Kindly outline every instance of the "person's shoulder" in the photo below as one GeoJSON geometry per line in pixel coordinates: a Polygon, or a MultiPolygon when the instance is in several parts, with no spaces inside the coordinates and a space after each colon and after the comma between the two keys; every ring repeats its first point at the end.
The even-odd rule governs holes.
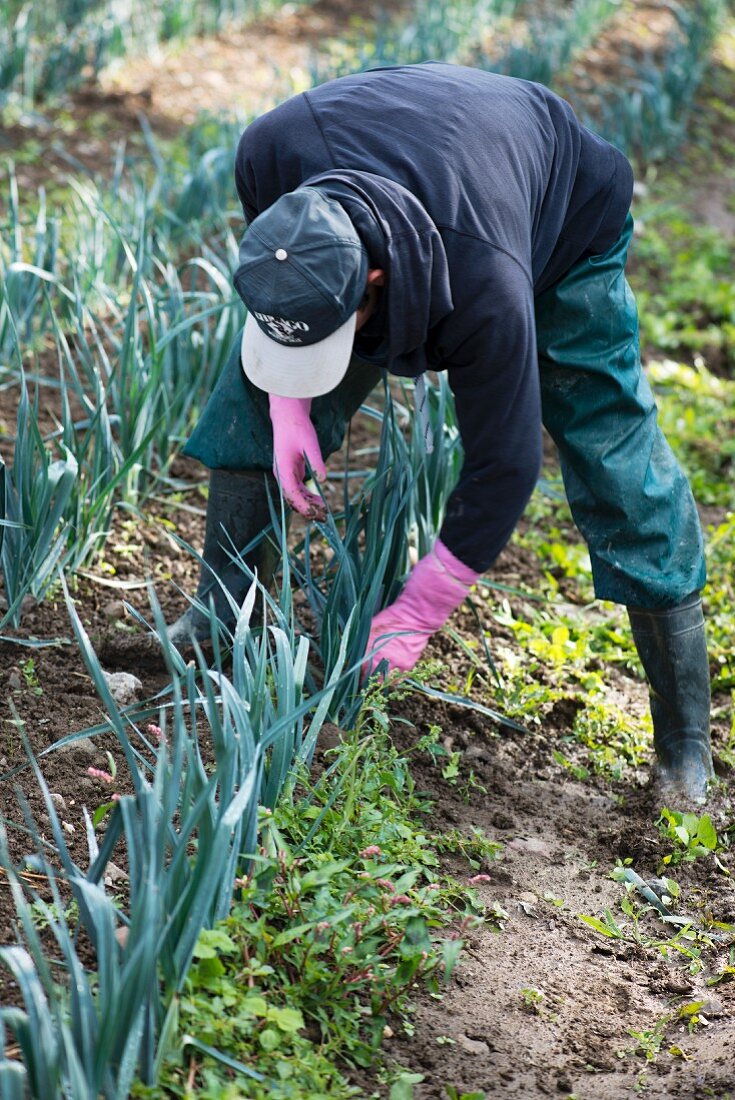
{"type": "Polygon", "coordinates": [[[250,121],[245,128],[239,140],[238,150],[241,155],[245,154],[259,144],[276,135],[290,125],[298,125],[308,109],[304,93],[298,93],[250,121]]]}

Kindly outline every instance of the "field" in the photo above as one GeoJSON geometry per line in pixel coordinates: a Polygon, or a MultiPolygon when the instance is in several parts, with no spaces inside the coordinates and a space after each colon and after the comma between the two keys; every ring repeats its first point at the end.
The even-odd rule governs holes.
{"type": "Polygon", "coordinates": [[[724,0],[652,5],[634,0],[573,0],[557,7],[533,0],[406,0],[387,10],[371,0],[219,0],[113,4],[107,0],[10,1],[0,14],[0,560],[1,569],[0,1100],[113,1098],[483,1100],[506,1096],[606,1100],[638,1094],[661,1100],[735,1098],[735,821],[731,788],[735,758],[735,105],[735,15],[724,0]],[[246,122],[293,93],[354,69],[434,58],[466,63],[549,84],[595,129],[625,150],[637,170],[629,279],[638,299],[645,366],[658,398],[660,422],[691,481],[705,531],[709,577],[704,597],[710,655],[715,786],[702,812],[658,804],[648,776],[652,753],[647,691],[623,608],[594,600],[588,552],[570,519],[553,444],[546,439],[543,475],[512,541],[409,676],[361,686],[359,669],[374,608],[395,598],[414,555],[432,544],[462,458],[450,392],[440,375],[428,387],[435,451],[427,453],[408,386],[376,391],[352,423],[348,446],[328,461],[327,523],[307,525],[273,499],[270,538],[285,562],[271,594],[254,581],[233,637],[212,618],[213,647],[180,657],[163,634],[197,585],[208,471],[180,454],[245,318],[231,281],[243,224],[232,177],[233,149],[246,122]]]}

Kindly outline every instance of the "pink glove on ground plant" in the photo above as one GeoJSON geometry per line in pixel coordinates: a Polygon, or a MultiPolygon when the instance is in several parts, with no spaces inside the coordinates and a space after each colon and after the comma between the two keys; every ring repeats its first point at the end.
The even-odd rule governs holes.
{"type": "Polygon", "coordinates": [[[307,458],[318,480],[325,480],[327,475],[316,432],[310,418],[311,398],[288,398],[269,394],[270,417],[273,429],[274,451],[273,472],[280,484],[284,497],[293,508],[308,519],[323,521],[326,517],[325,506],[320,497],[305,488],[304,481],[306,471],[305,462],[307,458]]]}
{"type": "Polygon", "coordinates": [[[380,648],[370,661],[365,674],[371,673],[384,658],[389,662],[389,670],[410,671],[419,659],[431,635],[442,627],[451,614],[464,600],[471,586],[480,575],[458,560],[441,541],[437,540],[431,552],[419,561],[413,569],[400,596],[390,605],[373,618],[367,647],[368,653],[378,644],[380,648]],[[380,637],[398,631],[408,631],[379,644],[380,637]]]}

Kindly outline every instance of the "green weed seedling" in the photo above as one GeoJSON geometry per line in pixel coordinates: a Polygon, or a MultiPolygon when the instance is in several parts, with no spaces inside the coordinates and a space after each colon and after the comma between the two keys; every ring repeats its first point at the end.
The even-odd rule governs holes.
{"type": "Polygon", "coordinates": [[[469,804],[473,791],[482,794],[488,793],[486,787],[480,782],[475,774],[474,769],[470,768],[463,781],[461,765],[463,756],[461,751],[448,748],[440,740],[442,733],[442,727],[435,725],[431,725],[427,733],[419,739],[416,745],[416,751],[426,751],[441,768],[441,776],[453,786],[457,787],[464,802],[469,804]]]}
{"type": "Polygon", "coordinates": [[[106,755],[108,767],[106,771],[94,768],[89,768],[86,773],[93,779],[103,784],[107,789],[110,798],[97,806],[92,816],[91,821],[93,829],[97,829],[101,823],[115,808],[120,795],[114,789],[117,773],[117,764],[111,753],[107,750],[106,755]]]}
{"type": "Polygon", "coordinates": [[[503,846],[500,842],[491,839],[485,835],[481,828],[472,825],[469,834],[453,829],[437,835],[433,838],[437,851],[457,854],[466,859],[470,867],[475,870],[480,870],[496,859],[503,846]]]}
{"type": "Polygon", "coordinates": [[[651,723],[648,714],[641,719],[624,712],[621,708],[607,702],[603,697],[587,700],[574,719],[573,736],[586,748],[594,773],[617,780],[622,779],[626,768],[640,767],[650,753],[651,735],[651,723]]]}
{"type": "Polygon", "coordinates": [[[541,1007],[544,1002],[544,993],[535,988],[529,987],[520,989],[520,995],[523,1007],[527,1011],[535,1015],[541,1015],[542,1010],[541,1007]]]}
{"type": "Polygon", "coordinates": [[[43,694],[43,689],[41,686],[33,657],[29,657],[25,660],[20,662],[19,666],[27,688],[35,695],[39,696],[43,694]]]}
{"type": "MultiPolygon", "coordinates": [[[[727,740],[719,749],[718,754],[721,760],[730,768],[735,768],[735,690],[731,694],[729,708],[731,719],[727,740]]],[[[713,708],[713,715],[716,713],[713,708]]]]}
{"type": "Polygon", "coordinates": [[[556,908],[561,909],[565,907],[566,903],[563,898],[556,897],[551,891],[545,891],[542,896],[542,900],[556,908]]]}
{"type": "Polygon", "coordinates": [[[684,209],[659,203],[641,211],[647,229],[636,245],[636,291],[641,307],[641,327],[644,341],[673,357],[717,350],[728,362],[732,355],[732,341],[728,339],[735,314],[735,292],[730,275],[733,261],[733,243],[713,226],[695,225],[684,209]]]}
{"type": "Polygon", "coordinates": [[[717,985],[723,982],[735,981],[735,946],[731,946],[729,950],[728,963],[720,968],[719,972],[713,977],[708,980],[707,984],[711,986],[717,985]]]}
{"type": "Polygon", "coordinates": [[[636,1042],[634,1046],[617,1051],[618,1057],[623,1058],[630,1055],[638,1056],[643,1055],[648,1063],[654,1061],[659,1053],[664,1042],[666,1030],[672,1019],[672,1015],[668,1014],[657,1021],[652,1028],[637,1031],[629,1027],[628,1032],[636,1042]]]}
{"type": "Polygon", "coordinates": [[[31,903],[29,908],[31,919],[35,928],[40,931],[49,928],[53,923],[63,919],[69,926],[74,927],[79,921],[79,907],[77,901],[73,898],[66,906],[55,903],[43,904],[36,899],[31,903]]]}
{"type": "Polygon", "coordinates": [[[414,1100],[414,1085],[418,1085],[425,1080],[424,1074],[412,1073],[401,1069],[393,1078],[390,1084],[389,1100],[414,1100]]]}
{"type": "Polygon", "coordinates": [[[552,751],[553,760],[560,765],[569,771],[574,778],[579,781],[583,781],[589,778],[591,772],[585,766],[576,764],[565,756],[560,751],[556,749],[552,751]]]}
{"type": "Polygon", "coordinates": [[[580,919],[595,931],[607,938],[619,940],[625,940],[629,938],[624,929],[619,926],[612,914],[611,909],[605,908],[603,918],[599,918],[591,915],[581,914],[577,914],[580,919]]]}
{"type": "MultiPolygon", "coordinates": [[[[667,360],[650,364],[649,372],[657,392],[661,395],[662,427],[685,466],[696,499],[702,503],[720,506],[732,510],[735,505],[735,490],[731,471],[735,446],[731,428],[735,418],[735,381],[710,374],[700,356],[695,356],[695,366],[691,367],[667,360]]],[[[711,575],[709,589],[714,593],[722,587],[711,575]]],[[[724,520],[732,525],[732,515],[724,520]]],[[[671,278],[667,273],[667,286],[671,278]]]]}
{"type": "Polygon", "coordinates": [[[706,1001],[698,1001],[683,1005],[679,1009],[678,1014],[678,1018],[686,1023],[690,1035],[699,1027],[703,1025],[706,1026],[708,1022],[701,1010],[706,1004],[706,1001]]]}
{"type": "Polygon", "coordinates": [[[690,862],[698,858],[714,855],[718,865],[724,870],[715,853],[723,848],[709,813],[698,816],[692,813],[682,813],[663,808],[658,823],[660,835],[673,842],[675,846],[672,852],[662,857],[663,866],[674,866],[682,862],[690,862]]]}
{"type": "MultiPolygon", "coordinates": [[[[623,913],[629,921],[619,923],[611,909],[605,908],[603,918],[578,913],[579,918],[595,931],[609,939],[619,940],[645,947],[661,946],[661,942],[644,934],[640,927],[640,921],[642,917],[656,911],[652,906],[639,906],[627,895],[621,899],[620,905],[623,913]]],[[[664,940],[663,944],[668,944],[670,940],[664,940]]]]}

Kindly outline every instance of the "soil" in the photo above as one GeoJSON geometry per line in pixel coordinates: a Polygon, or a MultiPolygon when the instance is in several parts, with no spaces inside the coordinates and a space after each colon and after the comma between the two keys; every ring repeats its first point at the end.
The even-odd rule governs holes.
{"type": "MultiPolygon", "coordinates": [[[[399,747],[408,749],[433,724],[441,725],[447,747],[463,751],[461,782],[453,786],[428,759],[414,754],[417,783],[436,800],[430,826],[437,831],[480,829],[504,845],[498,859],[480,870],[488,877],[476,886],[490,918],[469,934],[461,960],[440,1001],[417,990],[413,1036],[398,1029],[385,1042],[387,1060],[424,1076],[416,1100],[446,1100],[448,1084],[460,1095],[478,1090],[490,1098],[564,1096],[587,1100],[613,1100],[643,1090],[650,1097],[675,1100],[735,1097],[735,985],[706,983],[729,962],[726,944],[705,951],[703,972],[691,975],[684,955],[603,937],[580,920],[578,913],[601,917],[606,907],[618,914],[623,887],[608,877],[617,860],[632,859],[639,875],[655,877],[670,846],[658,836],[656,800],[644,771],[614,783],[593,775],[581,782],[553,758],[558,744],[574,765],[578,748],[567,738],[577,705],[571,698],[557,703],[524,735],[462,709],[412,695],[408,717],[416,731],[397,721],[393,732],[399,747]],[[648,1062],[630,1032],[648,1032],[669,1016],[659,1055],[648,1062]],[[678,1009],[700,1000],[705,1022],[690,1033],[678,1009]],[[466,789],[471,767],[477,784],[466,789]]],[[[19,860],[33,847],[18,828],[23,816],[14,785],[23,793],[46,841],[52,838],[48,813],[28,764],[19,729],[23,728],[59,810],[70,852],[83,868],[88,863],[82,813],[109,799],[110,787],[86,774],[89,767],[108,769],[106,751],[117,754],[115,737],[101,735],[61,750],[53,748],[60,738],[104,721],[102,706],[73,639],[67,609],[59,594],[25,613],[21,629],[0,640],[0,708],[3,724],[0,797],[13,858],[19,860]],[[30,637],[59,642],[33,650],[16,643],[30,637]]],[[[86,89],[73,100],[78,119],[101,112],[114,120],[117,135],[137,133],[141,107],[158,133],[172,132],[202,109],[252,111],[284,93],[272,76],[269,58],[289,67],[295,84],[311,50],[343,31],[344,13],[373,17],[377,6],[322,1],[243,31],[162,52],[155,65],[131,62],[109,74],[101,89],[86,89]],[[243,92],[233,104],[232,87],[243,92]]],[[[179,459],[171,474],[189,486],[180,500],[158,499],[142,519],[116,514],[104,561],[77,579],[71,595],[105,670],[135,672],[148,699],[168,682],[159,655],[136,626],[125,603],[147,613],[146,579],[152,574],[165,615],[171,620],[186,606],[181,592],[195,589],[197,565],[170,537],[160,517],[172,521],[180,537],[200,548],[204,523],[203,469],[179,459]]],[[[735,888],[712,860],[699,860],[674,869],[682,888],[678,911],[727,923],[735,921],[735,888]]],[[[543,564],[519,546],[504,552],[488,579],[537,587],[543,564]]],[[[646,710],[646,690],[640,679],[609,669],[610,696],[637,716],[646,710]]],[[[108,136],[86,149],[51,118],[52,134],[89,167],[106,163],[114,147],[108,136]]],[[[428,655],[442,660],[447,678],[466,679],[467,662],[446,634],[433,639],[428,655]]],[[[481,623],[496,644],[518,648],[514,638],[494,621],[492,598],[480,606],[481,623]]],[[[9,889],[0,880],[0,942],[14,940],[14,911],[9,889]]],[[[42,166],[23,163],[21,183],[35,187],[43,172],[68,170],[65,159],[49,157],[42,166]]],[[[719,827],[732,822],[732,804],[724,786],[710,808],[719,827]]],[[[0,389],[0,426],[14,424],[17,390],[0,389]]],[[[7,150],[23,145],[33,128],[24,124],[1,135],[7,150]]],[[[464,611],[449,624],[463,636],[476,638],[478,624],[464,611]]],[[[388,1096],[373,1074],[354,1077],[367,1095],[388,1096]]],[[[647,917],[645,937],[667,939],[672,930],[647,917]]],[[[445,869],[468,881],[468,866],[452,856],[445,869]]],[[[18,998],[14,983],[6,978],[0,992],[3,1004],[18,998]]],[[[729,733],[724,716],[715,723],[715,748],[729,733]]],[[[371,422],[364,422],[362,443],[375,440],[371,422]]],[[[723,182],[722,210],[732,201],[732,188],[723,182]]],[[[724,713],[729,700],[720,696],[713,705],[724,713]]],[[[115,790],[127,790],[122,767],[115,790]]],[[[341,471],[343,459],[335,455],[330,468],[341,471]]]]}
{"type": "MultiPolygon", "coordinates": [[[[421,734],[437,722],[448,736],[447,747],[463,750],[464,781],[470,766],[485,791],[474,790],[469,802],[430,763],[413,765],[418,787],[433,797],[432,830],[477,828],[505,845],[497,860],[480,869],[489,877],[475,888],[491,917],[469,936],[454,977],[440,999],[419,995],[411,1038],[398,1031],[384,1045],[390,1060],[425,1076],[415,1088],[416,1100],[446,1100],[448,1084],[462,1094],[535,1098],[559,1095],[586,1100],[612,1100],[632,1094],[644,1079],[646,1096],[667,1100],[735,1096],[735,987],[707,983],[729,961],[727,944],[708,953],[704,971],[694,977],[674,950],[666,961],[658,948],[604,938],[582,922],[578,914],[602,917],[606,907],[624,921],[619,905],[625,889],[609,878],[616,861],[628,859],[644,879],[655,877],[667,848],[655,827],[659,806],[643,772],[613,784],[592,778],[580,783],[553,761],[553,749],[562,743],[565,756],[575,759],[574,747],[565,739],[571,716],[557,705],[540,731],[522,735],[497,729],[478,716],[468,716],[411,698],[411,717],[421,734]],[[668,1016],[665,1038],[656,1061],[647,1062],[631,1033],[649,1031],[668,1016]],[[677,1012],[698,1000],[708,1024],[690,1034],[677,1012]],[[680,1046],[685,1056],[667,1053],[680,1046]]],[[[681,913],[707,912],[728,923],[735,913],[735,887],[712,863],[686,864],[671,871],[682,887],[681,913]]],[[[611,689],[640,713],[646,704],[642,683],[611,675],[611,689]]],[[[726,796],[709,807],[716,820],[732,821],[732,801],[726,796]]],[[[669,939],[671,929],[648,918],[644,933],[652,939],[669,939]]],[[[468,881],[467,866],[450,860],[446,869],[468,881]]],[[[406,727],[396,726],[394,736],[408,747],[406,727]]]]}

